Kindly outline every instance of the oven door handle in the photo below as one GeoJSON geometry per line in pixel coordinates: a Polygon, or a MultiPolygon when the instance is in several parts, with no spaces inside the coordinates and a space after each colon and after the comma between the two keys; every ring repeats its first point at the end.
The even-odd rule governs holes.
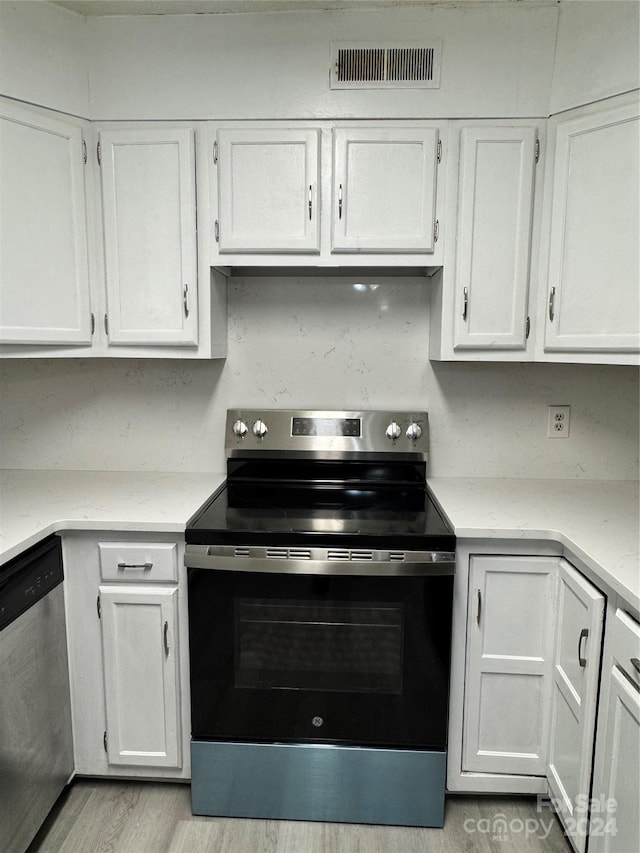
{"type": "Polygon", "coordinates": [[[455,551],[374,551],[363,549],[290,548],[246,546],[212,546],[187,544],[184,561],[187,568],[283,574],[311,574],[345,576],[352,575],[385,576],[423,576],[455,574],[455,551]]]}

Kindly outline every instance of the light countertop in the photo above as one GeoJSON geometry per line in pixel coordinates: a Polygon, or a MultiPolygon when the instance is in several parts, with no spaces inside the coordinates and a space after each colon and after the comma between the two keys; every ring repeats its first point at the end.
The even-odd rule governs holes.
{"type": "Polygon", "coordinates": [[[429,478],[428,484],[434,498],[452,525],[458,538],[478,538],[536,540],[558,542],[567,558],[582,564],[595,579],[602,581],[610,590],[620,595],[636,610],[640,609],[640,578],[639,485],[637,481],[565,480],[543,479],[429,478]]]}
{"type": "MultiPolygon", "coordinates": [[[[557,543],[569,560],[574,559],[611,590],[622,596],[633,609],[640,610],[639,491],[638,481],[548,480],[473,478],[428,478],[430,490],[460,539],[550,540],[557,543]]],[[[4,562],[50,533],[67,530],[100,530],[183,533],[187,521],[224,480],[224,473],[190,473],[106,472],[47,470],[0,470],[0,562],[4,562]]]]}
{"type": "Polygon", "coordinates": [[[66,530],[91,530],[184,532],[187,521],[225,479],[225,474],[203,473],[104,472],[48,470],[1,470],[0,475],[0,564],[51,533],[66,530]]]}

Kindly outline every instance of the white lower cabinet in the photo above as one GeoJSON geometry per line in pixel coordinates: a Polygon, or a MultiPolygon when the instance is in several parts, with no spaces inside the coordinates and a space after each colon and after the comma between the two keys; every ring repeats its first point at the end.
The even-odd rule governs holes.
{"type": "Polygon", "coordinates": [[[588,811],[588,800],[590,789],[605,600],[603,595],[565,560],[559,562],[557,594],[557,612],[551,705],[551,733],[547,771],[547,775],[554,806],[575,849],[583,853],[586,847],[588,811]]]}
{"type": "Polygon", "coordinates": [[[182,594],[186,585],[182,543],[157,534],[133,535],[68,533],[63,538],[73,723],[76,770],[78,774],[161,777],[178,779],[189,777],[189,700],[186,595],[182,594]]]}
{"type": "Polygon", "coordinates": [[[610,607],[607,620],[593,783],[591,797],[589,837],[589,853],[634,853],[640,849],[640,821],[638,813],[640,792],[640,624],[623,610],[610,607]]]}
{"type": "Polygon", "coordinates": [[[552,559],[498,556],[472,556],[470,562],[468,621],[467,626],[467,662],[464,714],[463,770],[505,774],[543,775],[545,771],[548,734],[548,716],[546,712],[549,702],[552,646],[553,586],[555,563],[552,559]]]}
{"type": "Polygon", "coordinates": [[[153,587],[114,585],[101,585],[100,593],[106,708],[106,734],[105,743],[109,764],[176,767],[180,765],[181,752],[179,688],[177,656],[177,587],[153,587]]]}
{"type": "Polygon", "coordinates": [[[592,850],[620,853],[640,849],[637,843],[639,704],[638,691],[640,659],[640,628],[635,624],[635,642],[616,640],[629,617],[623,616],[605,647],[610,650],[604,664],[612,673],[602,677],[608,693],[598,703],[605,595],[548,544],[540,543],[540,555],[527,555],[519,543],[506,541],[488,553],[489,543],[480,540],[458,543],[458,567],[454,588],[451,689],[447,787],[452,792],[507,794],[524,793],[548,796],[576,853],[584,853],[589,833],[603,830],[602,798],[616,797],[619,818],[618,841],[608,834],[593,844],[592,850]],[[597,733],[595,777],[591,774],[597,733]]]}

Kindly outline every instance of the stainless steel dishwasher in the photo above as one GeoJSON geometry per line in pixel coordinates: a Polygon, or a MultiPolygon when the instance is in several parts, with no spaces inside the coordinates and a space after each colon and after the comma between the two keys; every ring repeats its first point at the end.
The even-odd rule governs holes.
{"type": "Polygon", "coordinates": [[[63,572],[60,539],[52,535],[0,567],[0,850],[4,853],[24,853],[73,773],[73,754],[63,586],[63,572]]]}

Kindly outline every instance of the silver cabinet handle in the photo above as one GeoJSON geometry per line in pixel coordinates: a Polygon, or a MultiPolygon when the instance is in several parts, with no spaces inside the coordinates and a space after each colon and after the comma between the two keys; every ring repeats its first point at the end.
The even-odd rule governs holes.
{"type": "Polygon", "coordinates": [[[152,562],[148,562],[136,564],[130,564],[123,562],[118,562],[117,567],[120,569],[139,569],[150,570],[154,564],[152,562]]]}
{"type": "Polygon", "coordinates": [[[476,620],[478,625],[480,625],[481,614],[482,606],[482,598],[480,588],[477,591],[477,611],[476,620]]]}
{"type": "Polygon", "coordinates": [[[636,672],[640,673],[640,660],[637,658],[630,658],[630,661],[636,672]]]}
{"type": "Polygon", "coordinates": [[[463,306],[462,317],[463,321],[467,321],[468,307],[468,289],[466,286],[463,290],[463,306]]]}
{"type": "Polygon", "coordinates": [[[169,622],[165,621],[164,626],[163,638],[165,655],[167,658],[169,654],[168,635],[168,623],[169,622]]]}
{"type": "Polygon", "coordinates": [[[343,203],[342,189],[343,191],[342,184],[340,184],[339,187],[338,205],[339,219],[343,218],[342,217],[343,203]]]}
{"type": "Polygon", "coordinates": [[[183,305],[185,318],[189,317],[188,292],[188,284],[184,284],[183,289],[183,305]]]}
{"type": "Polygon", "coordinates": [[[552,323],[554,321],[555,313],[554,307],[555,297],[555,293],[556,289],[554,285],[551,289],[550,293],[548,311],[549,309],[549,319],[552,323]]]}
{"type": "Polygon", "coordinates": [[[308,198],[308,202],[309,220],[313,219],[312,218],[312,185],[309,185],[308,198]]]}
{"type": "Polygon", "coordinates": [[[582,629],[579,636],[578,645],[578,662],[580,667],[582,668],[586,667],[587,663],[587,659],[582,657],[581,653],[582,645],[582,641],[588,638],[589,634],[588,629],[582,629]]]}

